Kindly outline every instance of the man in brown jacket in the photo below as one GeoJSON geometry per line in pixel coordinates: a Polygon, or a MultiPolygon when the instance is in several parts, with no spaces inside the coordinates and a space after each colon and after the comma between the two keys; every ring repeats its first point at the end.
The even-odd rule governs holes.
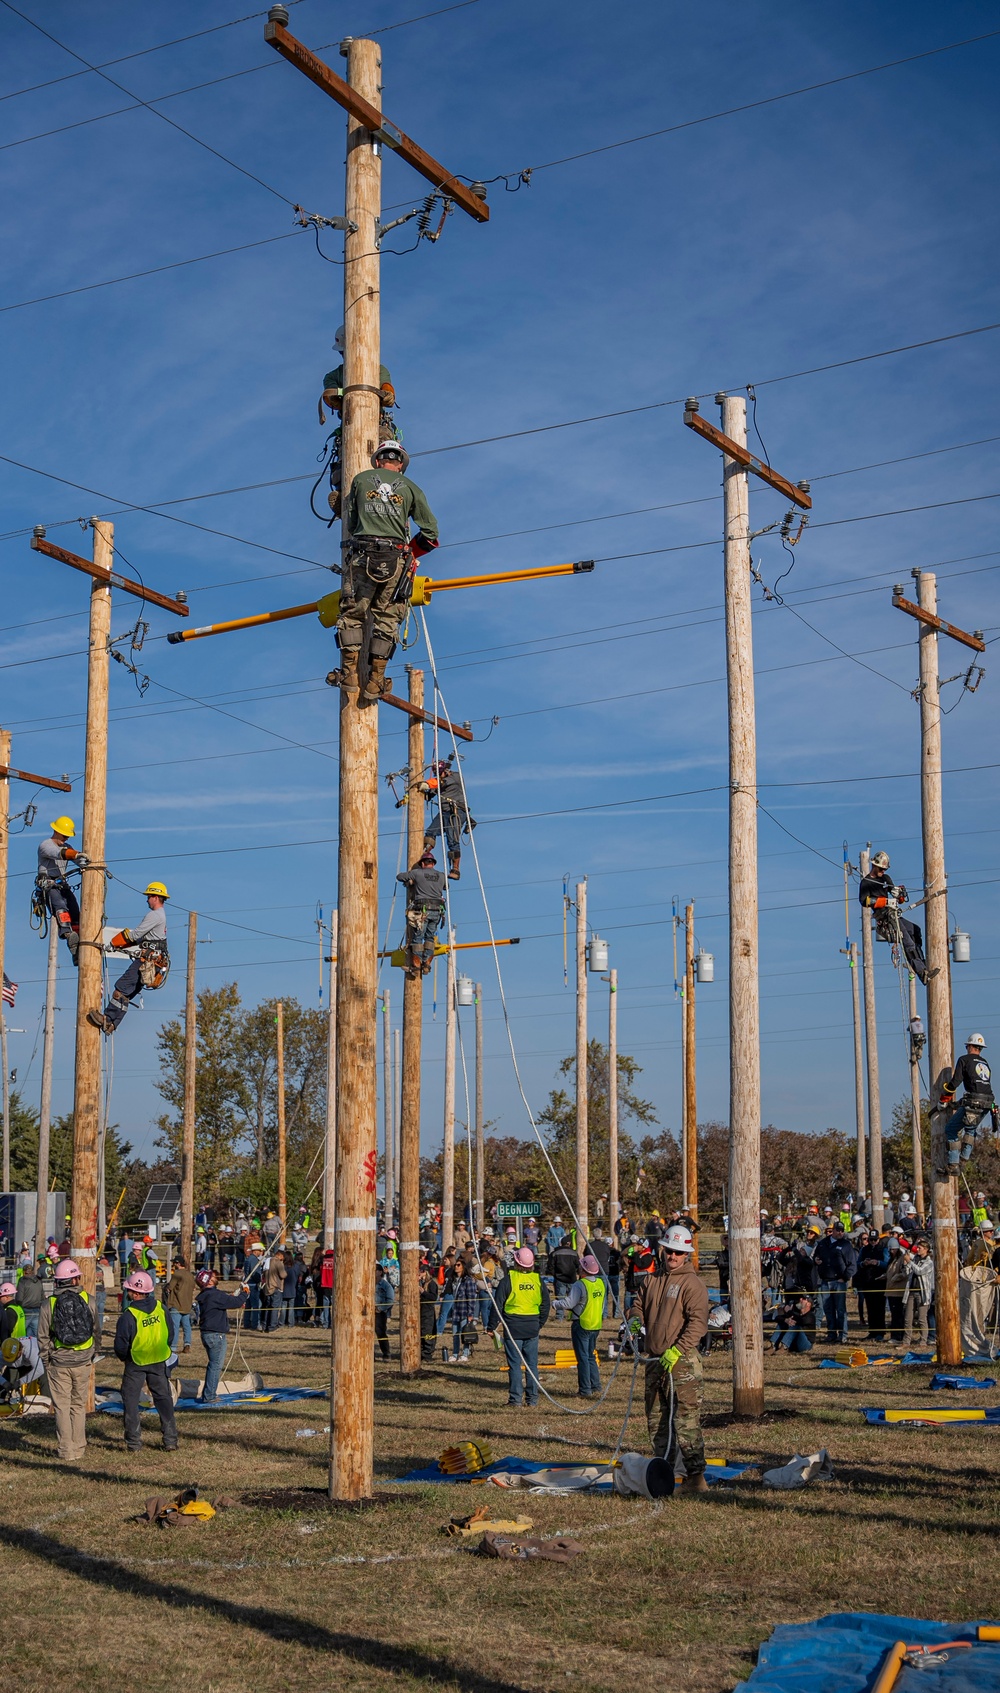
{"type": "Polygon", "coordinates": [[[707,1491],[704,1446],[699,1414],[703,1395],[703,1368],[697,1345],[708,1331],[709,1297],[693,1266],[693,1239],[685,1225],[672,1225],[660,1244],[656,1274],[644,1278],[637,1291],[631,1322],[636,1333],[640,1321],[646,1332],[645,1351],[653,1357],[646,1365],[645,1400],[647,1424],[655,1456],[675,1463],[678,1453],[683,1457],[686,1474],[684,1491],[707,1491]]]}

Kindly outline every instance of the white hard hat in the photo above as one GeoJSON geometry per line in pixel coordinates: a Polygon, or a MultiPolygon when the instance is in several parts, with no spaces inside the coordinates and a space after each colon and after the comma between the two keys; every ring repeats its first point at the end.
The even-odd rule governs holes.
{"type": "Polygon", "coordinates": [[[375,450],[371,455],[370,462],[373,467],[377,468],[383,458],[393,457],[398,459],[403,474],[407,470],[409,463],[409,457],[398,440],[388,439],[379,443],[375,450]]]}
{"type": "Polygon", "coordinates": [[[973,1032],[967,1037],[966,1046],[976,1046],[984,1049],[986,1045],[985,1039],[981,1033],[973,1032]]]}
{"type": "Polygon", "coordinates": [[[974,1197],[978,1200],[982,1200],[986,1198],[985,1194],[982,1190],[978,1190],[974,1197]]]}
{"type": "Polygon", "coordinates": [[[343,354],[345,350],[345,326],[341,325],[336,332],[334,346],[335,350],[343,354]]]}
{"type": "Polygon", "coordinates": [[[907,1191],[902,1192],[900,1197],[902,1201],[909,1201],[911,1196],[907,1191]]]}
{"type": "Polygon", "coordinates": [[[669,1227],[662,1241],[663,1248],[669,1252],[694,1253],[694,1243],[690,1230],[684,1226],[680,1224],[669,1227]]]}
{"type": "Polygon", "coordinates": [[[991,1232],[995,1230],[995,1224],[988,1218],[982,1221],[979,1228],[984,1232],[991,1232]]]}
{"type": "Polygon", "coordinates": [[[888,869],[890,865],[890,859],[888,854],[883,851],[876,852],[871,861],[873,867],[888,869]]]}
{"type": "Polygon", "coordinates": [[[761,1217],[768,1217],[769,1213],[764,1209],[762,1208],[759,1213],[761,1217]]]}
{"type": "Polygon", "coordinates": [[[889,1199],[890,1195],[888,1190],[883,1190],[883,1199],[889,1199]]]}

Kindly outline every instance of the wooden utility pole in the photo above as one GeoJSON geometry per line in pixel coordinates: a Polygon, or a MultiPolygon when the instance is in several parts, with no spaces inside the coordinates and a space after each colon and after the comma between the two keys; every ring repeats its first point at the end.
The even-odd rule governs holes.
{"type": "Polygon", "coordinates": [[[33,1257],[36,1262],[47,1236],[53,1057],[58,965],[59,934],[56,922],[50,916],[49,923],[45,1005],[43,1031],[42,1077],[39,1116],[39,1134],[37,1172],[36,1215],[33,1248],[33,1257]]]}
{"type": "Polygon", "coordinates": [[[457,1021],[455,938],[454,931],[450,931],[447,960],[443,1148],[443,1180],[441,1230],[443,1252],[454,1242],[455,1170],[454,1160],[456,1031],[457,1021]]]}
{"type": "Polygon", "coordinates": [[[93,555],[91,561],[49,542],[43,525],[35,526],[30,548],[91,577],[88,653],[88,680],[83,803],[82,851],[90,863],[81,871],[80,942],[78,955],[71,1236],[72,1256],[80,1264],[83,1289],[93,1298],[96,1284],[98,1177],[101,1124],[101,1030],[87,1021],[87,1011],[102,1006],[102,937],[104,910],[109,654],[112,586],[187,619],[190,610],[185,602],[165,596],[113,569],[114,524],[92,517],[93,555]]]}
{"type": "MultiPolygon", "coordinates": [[[[5,774],[0,780],[0,981],[4,972],[8,881],[10,782],[5,774]]],[[[6,1008],[0,997],[0,1063],[2,1067],[2,1104],[3,1116],[2,1139],[2,1180],[4,1193],[10,1192],[10,1111],[6,1008]]],[[[9,731],[0,730],[0,766],[9,767],[11,739],[9,731]]]]}
{"type": "Polygon", "coordinates": [[[190,911],[188,918],[186,994],[185,1005],[183,1140],[181,1162],[181,1250],[189,1269],[192,1264],[191,1254],[194,1229],[194,1183],[197,1041],[196,979],[197,913],[190,911]]]}
{"type": "Polygon", "coordinates": [[[956,1185],[946,1163],[945,1115],[938,1105],[944,1080],[949,1077],[954,1056],[948,935],[947,884],[943,827],[942,752],[938,657],[938,630],[981,653],[985,645],[979,632],[970,635],[938,619],[936,575],[914,569],[919,604],[912,608],[896,588],[893,603],[919,620],[922,824],[924,867],[924,906],[926,919],[928,1072],[930,1088],[932,1139],[932,1206],[934,1226],[935,1302],[938,1365],[954,1366],[963,1360],[959,1311],[956,1185]]]}
{"type": "Polygon", "coordinates": [[[720,392],[721,431],[700,417],[697,397],[686,400],[683,424],[724,452],[725,588],[729,738],[730,817],[729,860],[730,953],[730,1116],[729,1227],[733,1329],[733,1404],[736,1417],[755,1417],[763,1412],[763,1338],[760,1263],[760,1042],[759,1013],[756,736],[751,613],[748,471],[785,495],[805,513],[813,506],[806,482],[793,483],[747,451],[746,400],[720,392]]]}
{"type": "MultiPolygon", "coordinates": [[[[351,1502],[369,1498],[373,1490],[375,1216],[377,1185],[376,1009],[378,932],[378,704],[362,709],[359,696],[340,691],[339,919],[337,1025],[338,1116],[337,1120],[336,1254],[332,1341],[335,1362],[329,1488],[331,1498],[351,1502]]],[[[345,375],[342,422],[342,471],[345,508],[354,476],[368,467],[379,438],[380,264],[377,237],[381,204],[381,151],[369,126],[348,117],[344,285],[345,375]]],[[[381,52],[375,41],[355,40],[346,43],[349,86],[379,111],[381,106],[381,52]]]]}
{"type": "MultiPolygon", "coordinates": [[[[696,1076],[696,1017],[694,939],[694,905],[690,902],[685,909],[685,990],[684,1013],[685,1091],[685,1120],[684,1131],[687,1201],[687,1210],[693,1221],[698,1222],[697,1083],[696,1076]]],[[[697,1235],[695,1235],[695,1266],[698,1261],[697,1235]]]]}
{"type": "MultiPolygon", "coordinates": [[[[868,1090],[868,1163],[872,1226],[882,1230],[884,1219],[881,1116],[874,965],[873,920],[871,910],[865,906],[861,911],[866,1062],[868,1090]]],[[[870,872],[871,852],[866,849],[860,855],[860,871],[863,878],[870,872]]]]}
{"type": "Polygon", "coordinates": [[[923,1167],[921,1104],[920,1060],[925,1037],[914,1031],[918,1021],[916,978],[911,970],[909,974],[909,1006],[910,1028],[909,1032],[911,1093],[914,1201],[917,1215],[922,1224],[926,1221],[923,1167]]]}
{"type": "Polygon", "coordinates": [[[398,1189],[399,1184],[400,1150],[399,1093],[401,1062],[401,1030],[397,1027],[392,1030],[392,1114],[394,1183],[392,1199],[394,1221],[398,1229],[399,1212],[398,1189]]]}
{"type": "Polygon", "coordinates": [[[475,1182],[475,1203],[474,1222],[476,1233],[481,1233],[485,1223],[485,1143],[484,1120],[483,1033],[483,992],[481,983],[475,983],[475,1153],[476,1159],[475,1182]]]}
{"type": "Polygon", "coordinates": [[[287,1232],[287,1201],[286,1180],[287,1176],[285,1094],[283,1002],[278,1001],[276,1007],[276,1064],[278,1183],[279,1246],[285,1243],[287,1232]]]}
{"type": "Polygon", "coordinates": [[[608,1038],[609,1108],[609,1206],[611,1239],[615,1240],[614,1227],[620,1213],[619,1182],[619,1149],[618,1145],[619,1125],[617,1008],[618,972],[612,968],[609,972],[609,1034],[608,1038]]]}
{"type": "MultiPolygon", "coordinates": [[[[419,975],[404,979],[400,1113],[399,1208],[401,1298],[400,1303],[400,1371],[404,1377],[414,1376],[420,1369],[419,1288],[419,1223],[421,1070],[423,979],[419,975]]],[[[417,862],[423,847],[425,805],[420,786],[424,770],[425,742],[423,718],[412,716],[408,728],[407,821],[407,867],[417,862]]],[[[422,711],[424,699],[424,674],[420,669],[408,667],[408,695],[410,703],[422,711]]]]}
{"type": "Polygon", "coordinates": [[[327,1056],[323,1204],[323,1249],[334,1248],[335,1210],[337,1096],[336,1084],[337,1072],[336,1029],[338,913],[335,909],[330,918],[330,976],[328,1006],[327,1056]]]}
{"type": "Polygon", "coordinates": [[[587,951],[587,878],[576,884],[576,1201],[575,1205],[578,1245],[581,1249],[587,1237],[589,1200],[588,1048],[587,951]]]}
{"type": "Polygon", "coordinates": [[[381,1001],[383,1024],[382,1054],[383,1064],[383,1129],[384,1151],[384,1209],[385,1227],[391,1227],[393,1222],[394,1172],[394,1140],[392,1094],[392,1040],[390,1016],[390,988],[382,990],[381,1001]]]}
{"type": "MultiPolygon", "coordinates": [[[[341,691],[339,907],[341,926],[337,1013],[338,1137],[334,1311],[331,1341],[334,1360],[331,1417],[330,1498],[348,1502],[370,1499],[373,1486],[374,1358],[374,1235],[377,1163],[376,1038],[378,839],[378,710],[341,691]]],[[[482,190],[475,193],[383,116],[381,106],[381,52],[375,41],[347,39],[340,47],[348,65],[346,82],[287,31],[288,8],[277,3],[270,10],[264,40],[348,113],[345,220],[344,305],[345,342],[341,456],[345,501],[355,475],[370,464],[379,431],[381,148],[386,144],[478,222],[489,221],[482,190]]],[[[413,1178],[418,1177],[419,1139],[413,1178]]]]}
{"type": "MultiPolygon", "coordinates": [[[[729,1234],[733,1328],[733,1411],[737,1417],[757,1417],[764,1409],[763,1342],[760,1258],[760,1150],[761,1104],[758,951],[757,802],[755,706],[751,612],[748,483],[744,466],[727,455],[724,460],[725,556],[725,607],[729,722],[730,829],[729,834],[730,990],[730,1161],[729,1234]]],[[[746,401],[741,397],[720,395],[723,434],[746,450],[746,401]]]]}
{"type": "MultiPolygon", "coordinates": [[[[96,1273],[99,1145],[101,1109],[102,1032],[87,1021],[88,1010],[102,1007],[102,935],[104,915],[109,658],[111,626],[111,583],[95,576],[91,583],[82,840],[82,851],[90,862],[81,872],[80,917],[80,943],[78,952],[71,1233],[72,1255],[81,1268],[82,1288],[93,1300],[96,1292],[96,1273]]],[[[93,564],[110,575],[113,565],[113,524],[93,518],[93,564]]]]}
{"type": "Polygon", "coordinates": [[[851,973],[853,1022],[856,1130],[856,1190],[860,1200],[866,1192],[865,1097],[860,995],[858,944],[852,941],[847,948],[851,973]]]}

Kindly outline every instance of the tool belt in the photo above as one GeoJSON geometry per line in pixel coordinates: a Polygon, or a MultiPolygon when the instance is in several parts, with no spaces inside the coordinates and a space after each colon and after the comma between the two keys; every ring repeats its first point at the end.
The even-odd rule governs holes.
{"type": "Polygon", "coordinates": [[[152,990],[159,989],[164,983],[169,972],[170,964],[169,955],[165,947],[158,945],[139,948],[138,961],[140,980],[143,987],[152,990]]]}
{"type": "Polygon", "coordinates": [[[348,561],[352,566],[363,568],[370,581],[382,586],[392,580],[401,566],[412,562],[408,543],[385,537],[361,535],[352,537],[349,548],[348,561]]]}

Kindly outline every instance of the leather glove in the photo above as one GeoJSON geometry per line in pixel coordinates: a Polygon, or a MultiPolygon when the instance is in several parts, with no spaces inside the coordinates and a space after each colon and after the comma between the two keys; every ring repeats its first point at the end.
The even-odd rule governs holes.
{"type": "Polygon", "coordinates": [[[659,1361],[662,1369],[668,1373],[671,1373],[674,1367],[683,1355],[678,1347],[672,1346],[665,1351],[661,1356],[659,1361]]]}
{"type": "Polygon", "coordinates": [[[81,868],[89,867],[90,862],[89,856],[81,852],[77,852],[75,856],[75,864],[81,868]]]}
{"type": "Polygon", "coordinates": [[[396,404],[396,399],[394,387],[391,382],[386,382],[381,384],[380,389],[380,403],[383,409],[392,409],[396,404]]]}
{"type": "Polygon", "coordinates": [[[421,532],[413,540],[411,544],[411,551],[415,559],[419,559],[439,547],[439,540],[431,540],[421,532]]]}
{"type": "Polygon", "coordinates": [[[120,950],[126,947],[128,943],[127,931],[122,931],[112,937],[110,944],[112,949],[120,950]]]}
{"type": "Polygon", "coordinates": [[[900,885],[895,889],[896,898],[899,904],[905,904],[908,899],[908,891],[905,886],[900,885]]]}
{"type": "Polygon", "coordinates": [[[898,909],[898,902],[897,898],[893,896],[888,896],[884,902],[885,906],[890,909],[898,909]]]}

